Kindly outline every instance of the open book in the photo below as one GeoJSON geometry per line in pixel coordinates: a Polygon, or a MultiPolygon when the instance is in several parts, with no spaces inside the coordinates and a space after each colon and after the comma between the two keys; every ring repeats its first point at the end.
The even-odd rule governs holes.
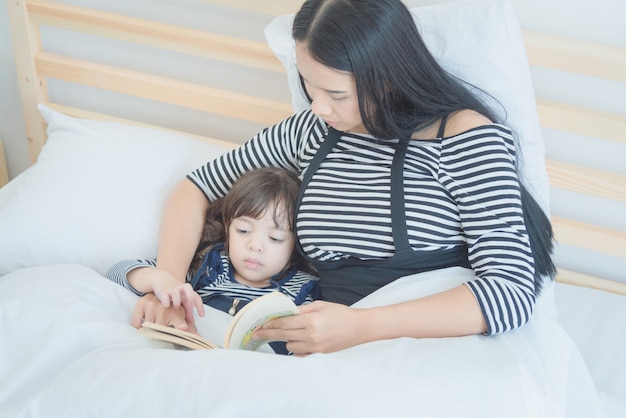
{"type": "MultiPolygon", "coordinates": [[[[248,303],[234,316],[227,329],[222,347],[247,350],[256,350],[263,345],[272,341],[252,339],[253,333],[267,322],[276,318],[297,314],[298,310],[295,304],[288,296],[276,291],[262,296],[248,303]]],[[[169,342],[192,350],[221,348],[219,345],[196,334],[149,322],[144,322],[138,331],[142,334],[152,338],[169,342]]]]}

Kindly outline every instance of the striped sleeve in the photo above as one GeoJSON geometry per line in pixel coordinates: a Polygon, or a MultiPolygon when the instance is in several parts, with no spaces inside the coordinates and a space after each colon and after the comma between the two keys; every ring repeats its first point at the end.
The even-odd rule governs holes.
{"type": "Polygon", "coordinates": [[[144,296],[145,294],[136,290],[128,281],[127,278],[128,273],[133,270],[140,267],[156,267],[156,259],[144,260],[134,259],[132,260],[125,260],[117,263],[106,272],[106,277],[110,280],[128,289],[138,296],[144,296]]]}
{"type": "Polygon", "coordinates": [[[272,166],[286,168],[300,173],[304,169],[303,161],[310,159],[319,146],[319,139],[324,136],[326,129],[321,120],[308,110],[296,114],[275,125],[264,130],[238,148],[228,152],[191,172],[187,177],[202,190],[210,201],[225,196],[232,185],[243,173],[256,168],[272,166]]]}
{"type": "MultiPolygon", "coordinates": [[[[156,259],[132,259],[118,262],[114,266],[110,268],[106,274],[106,277],[110,280],[128,289],[138,296],[144,296],[145,294],[137,290],[128,282],[127,277],[128,273],[136,268],[145,267],[156,268],[156,259]]],[[[187,275],[187,282],[190,278],[189,272],[187,275]]]]}
{"type": "Polygon", "coordinates": [[[497,125],[470,131],[450,139],[442,149],[440,172],[442,182],[457,202],[463,229],[468,245],[469,260],[478,278],[466,283],[477,299],[487,323],[487,335],[501,333],[520,327],[530,319],[535,305],[534,264],[529,239],[523,220],[520,187],[516,172],[514,143],[510,131],[497,125]]]}

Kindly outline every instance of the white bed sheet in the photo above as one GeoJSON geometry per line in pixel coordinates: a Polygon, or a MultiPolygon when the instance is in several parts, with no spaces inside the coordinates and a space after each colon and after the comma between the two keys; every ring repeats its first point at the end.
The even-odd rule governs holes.
{"type": "MultiPolygon", "coordinates": [[[[475,336],[443,339],[398,339],[367,344],[333,354],[320,354],[302,358],[229,350],[183,352],[140,335],[127,323],[137,297],[88,268],[70,263],[21,269],[0,277],[0,417],[143,417],[200,416],[223,417],[268,416],[278,417],[413,416],[438,417],[604,417],[594,385],[577,349],[550,312],[550,302],[539,307],[531,323],[517,331],[494,337],[475,336]]],[[[471,277],[468,270],[453,268],[400,279],[358,303],[363,307],[391,303],[451,287],[471,277]]],[[[220,312],[210,311],[208,316],[198,320],[200,331],[211,338],[221,333],[229,319],[220,312]]]]}
{"type": "MultiPolygon", "coordinates": [[[[296,358],[235,351],[181,352],[141,336],[127,323],[137,297],[99,275],[118,259],[154,255],[161,204],[177,180],[191,169],[225,150],[138,127],[72,119],[42,107],[51,135],[37,165],[0,190],[0,237],[12,237],[1,242],[0,279],[0,417],[238,417],[259,416],[286,417],[407,416],[446,417],[603,417],[601,401],[610,417],[626,417],[625,322],[608,322],[612,318],[626,318],[626,304],[620,299],[575,288],[556,289],[558,318],[549,302],[539,306],[531,323],[517,331],[494,337],[470,336],[465,338],[379,341],[333,354],[296,358]],[[98,184],[98,201],[83,190],[98,184]],[[53,233],[49,226],[57,225],[65,234],[53,233]],[[128,179],[142,180],[136,189],[128,179]],[[143,158],[149,146],[152,158],[143,158]],[[70,225],[58,221],[70,217],[70,225]]],[[[532,131],[520,144],[520,158],[538,197],[547,195],[548,185],[544,167],[543,148],[520,31],[508,0],[466,1],[464,6],[434,7],[413,10],[425,37],[438,52],[451,54],[450,44],[463,46],[444,62],[451,71],[481,87],[483,78],[503,104],[511,97],[510,124],[532,131]],[[468,62],[463,56],[475,57],[493,50],[499,67],[458,65],[468,62]]],[[[359,306],[393,303],[452,286],[470,277],[467,270],[451,269],[400,280],[365,299],[359,306]]],[[[202,334],[218,341],[230,317],[209,309],[210,315],[197,321],[202,334]]]]}
{"type": "Polygon", "coordinates": [[[626,417],[626,296],[599,290],[564,284],[557,282],[555,292],[555,300],[557,311],[557,320],[572,339],[581,353],[597,388],[607,416],[618,418],[626,417]]]}

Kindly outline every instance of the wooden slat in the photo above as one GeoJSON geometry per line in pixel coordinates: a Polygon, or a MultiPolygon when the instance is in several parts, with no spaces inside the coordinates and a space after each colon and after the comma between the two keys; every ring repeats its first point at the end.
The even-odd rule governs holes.
{"type": "Polygon", "coordinates": [[[623,283],[605,279],[599,277],[588,275],[573,271],[559,268],[557,275],[557,281],[561,283],[601,290],[610,292],[622,295],[626,295],[626,283],[623,283]]]}
{"type": "Polygon", "coordinates": [[[161,77],[143,73],[103,65],[47,53],[39,53],[35,58],[35,63],[41,77],[50,77],[126,94],[235,118],[247,120],[267,125],[274,124],[292,114],[291,104],[278,102],[201,85],[161,77]]]}
{"type": "Polygon", "coordinates": [[[622,202],[626,202],[626,176],[618,174],[554,160],[547,159],[546,164],[547,172],[549,176],[551,186],[609,199],[622,202]]]}
{"type": "Polygon", "coordinates": [[[231,7],[253,12],[266,14],[274,16],[295,13],[300,7],[303,4],[304,0],[265,0],[261,1],[257,0],[202,0],[211,3],[231,7]]]}
{"type": "Polygon", "coordinates": [[[623,258],[626,258],[626,233],[618,230],[589,224],[556,216],[552,216],[552,220],[556,241],[559,243],[606,254],[623,258]]]}
{"type": "Polygon", "coordinates": [[[31,23],[28,18],[24,1],[7,1],[7,8],[13,44],[13,48],[18,77],[18,81],[24,117],[26,125],[25,126],[29,149],[30,160],[33,164],[37,160],[39,153],[47,138],[44,122],[37,109],[37,104],[47,100],[48,94],[45,79],[39,77],[36,71],[32,55],[42,50],[38,25],[31,23]]]}
{"type": "Polygon", "coordinates": [[[284,72],[284,68],[266,43],[236,38],[208,32],[106,12],[42,0],[28,1],[27,9],[33,22],[110,38],[193,55],[206,57],[276,72],[284,72]]]}
{"type": "Polygon", "coordinates": [[[523,35],[529,61],[531,65],[587,75],[626,83],[626,48],[597,43],[539,32],[524,30],[523,35]]]}
{"type": "Polygon", "coordinates": [[[537,99],[537,108],[542,126],[549,128],[573,133],[617,142],[626,144],[626,116],[580,107],[543,99],[537,99]]]}
{"type": "Polygon", "coordinates": [[[128,125],[164,131],[195,138],[204,141],[229,149],[235,148],[238,144],[210,137],[194,134],[188,132],[167,128],[160,126],[140,122],[128,119],[117,117],[110,115],[86,110],[51,102],[47,102],[45,105],[59,112],[73,117],[104,121],[108,121],[122,123],[128,125]]]}
{"type": "Polygon", "coordinates": [[[6,163],[6,159],[3,146],[2,140],[0,138],[0,188],[6,184],[7,184],[9,180],[7,167],[6,163]]]}

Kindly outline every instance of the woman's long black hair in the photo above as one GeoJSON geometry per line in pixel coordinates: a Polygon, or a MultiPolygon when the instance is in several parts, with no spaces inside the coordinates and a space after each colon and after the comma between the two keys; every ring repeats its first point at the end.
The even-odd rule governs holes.
{"type": "MultiPolygon", "coordinates": [[[[305,45],[309,54],[320,63],[328,67],[351,73],[355,80],[361,118],[366,131],[379,139],[409,138],[416,132],[429,127],[444,117],[456,111],[470,109],[480,113],[494,122],[499,122],[493,111],[470,90],[470,85],[458,79],[444,70],[430,53],[420,35],[410,12],[400,0],[307,0],[295,16],[292,32],[294,40],[305,45]]],[[[524,186],[520,184],[521,190],[523,211],[535,262],[535,286],[537,294],[541,287],[543,277],[555,277],[556,269],[552,261],[553,233],[548,217],[524,186]]]]}
{"type": "Polygon", "coordinates": [[[467,89],[466,85],[443,69],[429,52],[418,31],[410,12],[401,1],[381,0],[310,0],[305,2],[295,17],[292,34],[296,42],[304,43],[312,57],[325,66],[351,73],[355,80],[363,125],[369,133],[380,139],[409,138],[415,132],[428,127],[445,116],[462,109],[472,109],[496,122],[496,117],[486,105],[467,89]]]}

